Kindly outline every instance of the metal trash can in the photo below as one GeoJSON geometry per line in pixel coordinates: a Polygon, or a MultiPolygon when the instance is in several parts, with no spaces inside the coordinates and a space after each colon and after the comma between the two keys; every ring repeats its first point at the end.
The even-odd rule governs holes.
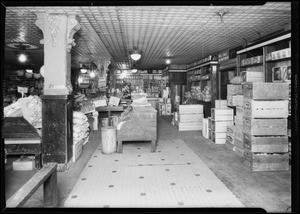
{"type": "Polygon", "coordinates": [[[106,127],[102,127],[101,130],[101,137],[102,153],[106,154],[110,154],[111,153],[116,152],[116,146],[117,148],[116,139],[116,127],[108,126],[106,127]]]}

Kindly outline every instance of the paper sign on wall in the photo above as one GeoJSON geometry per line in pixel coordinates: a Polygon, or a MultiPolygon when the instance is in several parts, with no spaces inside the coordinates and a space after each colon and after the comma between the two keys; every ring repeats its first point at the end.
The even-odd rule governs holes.
{"type": "Polygon", "coordinates": [[[120,101],[120,98],[116,97],[110,97],[109,105],[112,106],[118,106],[120,101]]]}

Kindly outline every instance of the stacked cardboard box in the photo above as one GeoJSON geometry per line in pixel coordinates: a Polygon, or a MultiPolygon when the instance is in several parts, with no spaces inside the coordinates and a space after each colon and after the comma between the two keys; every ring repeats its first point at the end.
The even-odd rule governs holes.
{"type": "Polygon", "coordinates": [[[159,100],[158,105],[158,114],[161,115],[172,115],[171,110],[171,102],[170,98],[164,98],[161,100],[159,100]]]}
{"type": "Polygon", "coordinates": [[[202,130],[203,112],[203,105],[197,105],[199,104],[195,105],[179,105],[178,112],[178,121],[177,123],[179,131],[199,130],[202,130]]]}
{"type": "Polygon", "coordinates": [[[220,109],[212,108],[211,111],[211,140],[217,144],[225,144],[226,142],[227,125],[233,125],[233,109],[231,108],[226,108],[220,109]]]}
{"type": "Polygon", "coordinates": [[[243,94],[242,85],[240,85],[228,84],[227,87],[227,106],[236,106],[236,99],[238,95],[242,95],[243,94]]]}
{"type": "Polygon", "coordinates": [[[287,131],[288,103],[288,84],[284,83],[252,83],[248,82],[243,84],[244,103],[243,116],[243,128],[244,136],[243,134],[244,150],[244,164],[249,167],[253,171],[268,171],[289,170],[288,140],[287,131]]]}
{"type": "Polygon", "coordinates": [[[244,98],[243,95],[240,95],[236,96],[236,113],[234,123],[235,123],[234,130],[234,150],[239,156],[243,157],[244,155],[243,135],[243,102],[244,98]]]}

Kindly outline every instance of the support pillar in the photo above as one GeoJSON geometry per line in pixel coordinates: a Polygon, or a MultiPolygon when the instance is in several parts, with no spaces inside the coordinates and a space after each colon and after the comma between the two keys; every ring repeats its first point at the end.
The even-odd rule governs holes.
{"type": "Polygon", "coordinates": [[[72,162],[73,129],[72,131],[73,122],[72,96],[68,94],[72,93],[71,76],[71,49],[75,44],[73,37],[76,31],[79,30],[80,26],[74,14],[65,13],[64,11],[48,11],[41,13],[37,13],[36,25],[42,30],[44,37],[41,41],[44,46],[44,94],[42,97],[42,133],[43,137],[42,141],[43,149],[42,157],[43,163],[56,162],[58,163],[58,171],[66,171],[72,162]]]}

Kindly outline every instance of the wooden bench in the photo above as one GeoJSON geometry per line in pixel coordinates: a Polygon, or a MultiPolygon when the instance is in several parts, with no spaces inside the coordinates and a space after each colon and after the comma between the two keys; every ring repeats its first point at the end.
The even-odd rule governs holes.
{"type": "Polygon", "coordinates": [[[10,208],[15,207],[20,207],[25,204],[28,199],[32,196],[39,187],[43,184],[44,198],[44,207],[57,207],[58,205],[57,179],[57,163],[49,163],[44,165],[42,169],[41,169],[26,183],[13,195],[6,201],[6,206],[10,208]]]}

